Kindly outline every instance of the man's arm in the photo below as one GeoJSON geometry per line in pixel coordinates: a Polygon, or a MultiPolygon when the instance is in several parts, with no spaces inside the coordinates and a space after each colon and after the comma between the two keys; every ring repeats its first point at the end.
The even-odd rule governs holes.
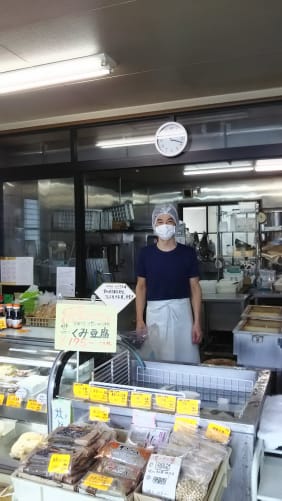
{"type": "Polygon", "coordinates": [[[143,317],[146,301],[146,279],[143,277],[139,277],[137,278],[136,293],[136,331],[141,331],[145,329],[146,329],[146,325],[144,321],[143,317]]]}
{"type": "Polygon", "coordinates": [[[194,277],[189,280],[190,284],[191,296],[191,301],[194,319],[192,333],[192,339],[193,343],[199,344],[202,340],[201,317],[201,311],[202,295],[201,288],[199,282],[199,277],[194,277]]]}

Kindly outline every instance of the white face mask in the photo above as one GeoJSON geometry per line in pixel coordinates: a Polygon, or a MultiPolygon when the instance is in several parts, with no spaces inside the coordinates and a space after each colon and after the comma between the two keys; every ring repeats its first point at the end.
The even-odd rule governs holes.
{"type": "Polygon", "coordinates": [[[155,227],[155,234],[163,240],[168,240],[172,238],[175,234],[175,226],[170,224],[162,224],[155,227]]]}

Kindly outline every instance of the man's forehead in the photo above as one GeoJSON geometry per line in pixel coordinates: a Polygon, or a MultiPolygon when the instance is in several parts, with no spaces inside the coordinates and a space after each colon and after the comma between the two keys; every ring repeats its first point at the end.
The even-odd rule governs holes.
{"type": "Polygon", "coordinates": [[[174,221],[173,215],[172,217],[170,214],[164,213],[163,214],[159,214],[157,217],[157,219],[165,217],[173,220],[174,221]]]}

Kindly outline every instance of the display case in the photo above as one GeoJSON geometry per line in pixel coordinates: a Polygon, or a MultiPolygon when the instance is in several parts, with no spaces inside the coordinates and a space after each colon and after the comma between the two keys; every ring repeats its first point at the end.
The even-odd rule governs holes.
{"type": "Polygon", "coordinates": [[[56,357],[57,353],[54,349],[54,329],[32,328],[25,328],[19,331],[7,329],[0,332],[0,472],[10,472],[18,467],[18,461],[16,457],[18,453],[14,449],[11,455],[11,449],[22,434],[28,432],[47,434],[47,389],[50,371],[56,357]]]}
{"type": "MultiPolygon", "coordinates": [[[[48,393],[49,432],[55,427],[52,421],[52,406],[57,400],[70,401],[73,421],[85,422],[94,419],[97,413],[116,428],[128,430],[132,422],[133,415],[139,410],[144,413],[144,423],[153,414],[157,427],[171,431],[177,415],[184,415],[179,402],[191,400],[199,411],[196,420],[204,428],[212,422],[231,429],[232,436],[231,445],[232,449],[231,464],[232,470],[230,484],[223,498],[229,501],[240,499],[251,500],[251,460],[255,446],[256,432],[265,395],[268,390],[270,371],[261,371],[200,365],[196,366],[146,361],[144,362],[126,349],[119,349],[118,353],[99,365],[91,353],[60,352],[51,371],[48,393]],[[77,370],[70,375],[67,365],[72,360],[77,362],[77,370]]],[[[195,412],[186,408],[184,414],[189,417],[195,417],[195,412]]]]}

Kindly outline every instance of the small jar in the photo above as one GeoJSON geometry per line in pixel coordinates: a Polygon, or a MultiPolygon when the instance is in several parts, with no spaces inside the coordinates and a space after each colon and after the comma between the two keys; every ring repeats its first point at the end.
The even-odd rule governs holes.
{"type": "Polygon", "coordinates": [[[22,326],[23,318],[21,308],[19,304],[13,304],[12,315],[12,328],[16,329],[20,329],[22,326]]]}
{"type": "Polygon", "coordinates": [[[13,311],[13,305],[11,303],[7,303],[5,307],[6,309],[6,319],[7,327],[10,328],[12,327],[13,311]]]}

